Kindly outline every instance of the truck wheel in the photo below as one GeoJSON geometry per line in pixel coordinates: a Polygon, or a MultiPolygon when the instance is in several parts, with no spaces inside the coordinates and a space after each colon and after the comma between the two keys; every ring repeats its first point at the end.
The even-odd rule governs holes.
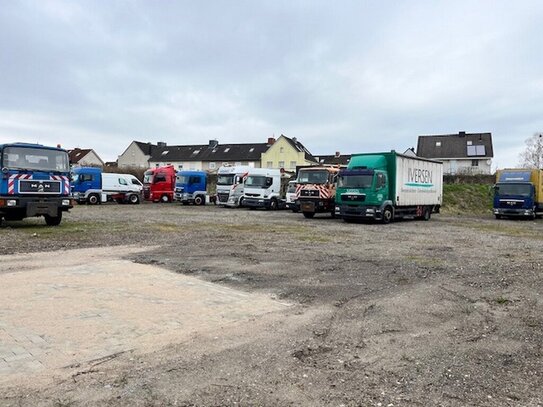
{"type": "Polygon", "coordinates": [[[389,224],[393,219],[393,212],[391,207],[390,206],[386,206],[383,211],[382,216],[381,222],[384,224],[389,224]]]}
{"type": "Polygon", "coordinates": [[[95,205],[99,203],[100,202],[100,198],[98,194],[90,194],[88,198],[87,199],[88,204],[91,205],[95,205]]]}
{"type": "Polygon", "coordinates": [[[243,197],[240,197],[239,201],[238,202],[238,207],[241,207],[239,208],[243,207],[243,197]]]}
{"type": "Polygon", "coordinates": [[[61,223],[62,217],[62,211],[59,211],[57,216],[44,215],[45,221],[48,227],[49,226],[57,226],[61,223]]]}
{"type": "Polygon", "coordinates": [[[129,202],[132,204],[139,204],[140,200],[138,195],[133,194],[129,196],[129,202]]]}
{"type": "Polygon", "coordinates": [[[423,220],[425,221],[429,221],[431,218],[432,211],[430,207],[426,207],[424,210],[423,215],[423,220]]]}
{"type": "Polygon", "coordinates": [[[162,203],[166,203],[170,202],[170,200],[168,196],[169,195],[162,195],[160,200],[162,203]]]}
{"type": "Polygon", "coordinates": [[[495,218],[499,220],[500,219],[502,219],[502,215],[498,214],[495,214],[495,218]]]}
{"type": "Polygon", "coordinates": [[[276,199],[275,198],[271,200],[269,208],[271,210],[277,210],[278,208],[278,204],[276,199]]]}
{"type": "Polygon", "coordinates": [[[201,195],[197,195],[194,199],[194,204],[200,206],[200,205],[204,205],[205,201],[203,197],[201,195]]]}
{"type": "Polygon", "coordinates": [[[314,217],[315,213],[313,212],[303,212],[303,216],[306,218],[310,219],[314,217]]]}

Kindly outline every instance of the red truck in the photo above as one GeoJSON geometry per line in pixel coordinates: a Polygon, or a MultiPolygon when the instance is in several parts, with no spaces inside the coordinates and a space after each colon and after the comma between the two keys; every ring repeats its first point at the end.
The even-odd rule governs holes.
{"type": "Polygon", "coordinates": [[[151,168],[144,173],[143,192],[144,199],[153,202],[172,202],[174,198],[174,192],[177,172],[172,165],[163,167],[151,168]]]}

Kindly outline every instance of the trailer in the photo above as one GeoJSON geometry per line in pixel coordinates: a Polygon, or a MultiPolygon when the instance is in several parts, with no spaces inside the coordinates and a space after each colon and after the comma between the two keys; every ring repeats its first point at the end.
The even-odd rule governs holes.
{"type": "Polygon", "coordinates": [[[506,169],[497,171],[496,176],[496,183],[494,186],[493,211],[497,220],[503,217],[525,217],[533,219],[543,215],[543,169],[506,169]]]}
{"type": "Polygon", "coordinates": [[[352,156],[347,169],[340,171],[336,193],[336,215],[342,217],[347,222],[363,219],[372,219],[387,223],[400,218],[412,218],[429,220],[432,213],[439,211],[442,202],[443,190],[443,164],[438,161],[403,155],[393,151],[389,152],[356,154],[352,156]]]}

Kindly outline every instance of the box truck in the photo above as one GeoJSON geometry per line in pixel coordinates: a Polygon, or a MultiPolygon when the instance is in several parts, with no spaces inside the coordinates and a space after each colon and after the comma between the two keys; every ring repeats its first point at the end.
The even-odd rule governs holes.
{"type": "Polygon", "coordinates": [[[347,169],[339,172],[338,183],[336,194],[336,215],[341,217],[348,222],[360,219],[370,219],[379,220],[383,223],[388,223],[396,219],[406,217],[429,220],[433,212],[438,212],[442,202],[443,172],[443,164],[437,161],[404,155],[393,152],[354,154],[351,159],[347,169]]]}
{"type": "Polygon", "coordinates": [[[127,203],[136,204],[140,203],[140,199],[143,187],[142,183],[134,176],[130,174],[108,173],[104,173],[100,168],[92,167],[77,167],[72,170],[72,193],[75,200],[79,203],[86,203],[92,205],[101,203],[114,201],[120,203],[127,203]]]}
{"type": "Polygon", "coordinates": [[[217,204],[229,207],[239,207],[243,205],[244,181],[252,167],[246,166],[221,166],[217,172],[217,204]]]}
{"type": "Polygon", "coordinates": [[[493,209],[495,217],[499,219],[503,217],[526,217],[534,219],[537,216],[543,215],[543,169],[505,169],[497,171],[496,176],[496,183],[494,187],[493,209]]]}

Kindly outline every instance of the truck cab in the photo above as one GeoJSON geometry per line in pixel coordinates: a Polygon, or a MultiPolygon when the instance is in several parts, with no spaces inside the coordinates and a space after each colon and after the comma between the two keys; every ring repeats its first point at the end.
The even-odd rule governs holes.
{"type": "Polygon", "coordinates": [[[102,181],[102,172],[99,168],[91,167],[79,167],[72,170],[72,194],[74,199],[79,203],[85,203],[96,204],[101,201],[102,181]]]}
{"type": "Polygon", "coordinates": [[[252,167],[246,166],[221,166],[217,172],[217,204],[232,207],[239,207],[243,205],[244,181],[252,167]]]}
{"type": "Polygon", "coordinates": [[[172,166],[165,166],[149,169],[144,173],[143,190],[144,199],[153,202],[172,202],[174,198],[174,191],[176,179],[176,169],[172,166]]]}
{"type": "Polygon", "coordinates": [[[60,148],[49,147],[37,144],[17,143],[0,145],[0,223],[2,219],[11,220],[21,220],[27,217],[44,216],[47,225],[54,226],[61,224],[62,214],[72,208],[70,196],[71,192],[69,161],[67,152],[60,148]]]}
{"type": "Polygon", "coordinates": [[[244,206],[251,208],[264,208],[274,210],[284,206],[286,193],[286,182],[284,186],[282,182],[281,171],[278,169],[273,169],[253,168],[248,174],[244,184],[244,191],[243,202],[244,206]]]}
{"type": "Polygon", "coordinates": [[[543,215],[543,202],[541,202],[541,197],[543,190],[543,170],[531,169],[512,169],[510,170],[501,170],[497,172],[497,181],[494,186],[493,209],[494,214],[497,219],[504,217],[525,217],[533,219],[537,216],[543,215]]]}
{"type": "Polygon", "coordinates": [[[312,218],[317,213],[329,213],[335,217],[335,200],[337,176],[340,169],[338,166],[316,166],[314,167],[300,168],[296,181],[297,186],[296,195],[296,199],[300,210],[306,218],[312,218]]]}
{"type": "Polygon", "coordinates": [[[287,190],[286,195],[286,209],[291,209],[294,213],[299,212],[299,204],[297,198],[297,185],[298,185],[295,180],[293,180],[288,182],[287,190]]]}
{"type": "Polygon", "coordinates": [[[202,171],[180,171],[177,175],[175,187],[175,199],[185,205],[192,203],[196,205],[204,205],[208,199],[207,188],[207,173],[202,171]]]}

